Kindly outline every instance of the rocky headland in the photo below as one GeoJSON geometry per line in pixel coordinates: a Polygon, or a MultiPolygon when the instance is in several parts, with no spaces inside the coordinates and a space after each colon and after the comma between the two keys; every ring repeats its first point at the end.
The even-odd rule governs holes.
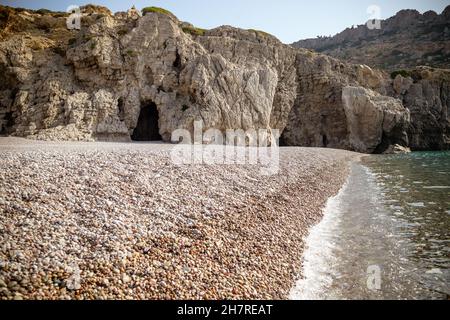
{"type": "Polygon", "coordinates": [[[300,273],[301,258],[308,229],[320,220],[326,200],[337,193],[348,175],[350,161],[358,160],[362,153],[377,153],[413,150],[449,149],[449,70],[419,67],[395,75],[361,64],[353,64],[305,49],[295,48],[262,31],[239,29],[227,26],[204,30],[179,20],[171,13],[159,8],[148,8],[142,15],[134,9],[113,14],[106,8],[90,5],[82,8],[81,28],[73,31],[66,26],[68,14],[43,10],[34,11],[0,6],[0,135],[0,160],[0,299],[285,299],[300,273]],[[257,165],[176,165],[169,156],[174,145],[163,143],[127,143],[131,141],[170,141],[174,129],[194,130],[194,121],[203,121],[203,129],[249,129],[280,130],[280,149],[280,174],[263,177],[257,165]]]}
{"type": "Polygon", "coordinates": [[[113,14],[105,8],[89,6],[82,9],[81,30],[68,30],[66,23],[67,14],[25,10],[1,7],[0,58],[0,121],[3,134],[46,140],[98,140],[119,141],[163,139],[170,142],[172,131],[181,128],[192,130],[194,121],[202,119],[205,129],[279,129],[281,145],[337,148],[370,153],[383,152],[397,146],[415,149],[449,149],[449,71],[418,66],[407,74],[399,74],[393,79],[385,72],[360,64],[351,64],[304,49],[296,49],[261,31],[240,29],[224,26],[210,30],[203,30],[181,21],[165,10],[149,10],[142,16],[134,9],[113,14]],[[140,130],[141,125],[157,128],[150,133],[140,130]],[[143,112],[148,122],[138,121],[143,112]]]}

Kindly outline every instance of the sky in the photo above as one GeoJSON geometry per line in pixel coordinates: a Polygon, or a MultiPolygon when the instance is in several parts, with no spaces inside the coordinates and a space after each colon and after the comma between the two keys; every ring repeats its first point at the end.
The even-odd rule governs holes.
{"type": "Polygon", "coordinates": [[[140,9],[147,6],[158,6],[169,10],[177,16],[180,20],[189,22],[198,27],[209,29],[224,25],[230,25],[241,28],[262,30],[271,33],[285,43],[291,43],[300,39],[313,38],[319,35],[323,36],[334,35],[353,25],[362,24],[370,19],[377,18],[387,19],[402,9],[416,9],[422,13],[431,9],[440,14],[446,6],[450,4],[450,0],[327,0],[186,0],[147,0],[115,1],[93,0],[88,1],[76,0],[59,0],[55,1],[47,0],[0,0],[1,4],[10,6],[37,9],[44,8],[57,11],[66,11],[68,6],[92,3],[105,6],[114,12],[125,11],[133,5],[140,9]],[[380,9],[380,17],[373,16],[367,12],[368,8],[373,5],[377,5],[380,9]]]}

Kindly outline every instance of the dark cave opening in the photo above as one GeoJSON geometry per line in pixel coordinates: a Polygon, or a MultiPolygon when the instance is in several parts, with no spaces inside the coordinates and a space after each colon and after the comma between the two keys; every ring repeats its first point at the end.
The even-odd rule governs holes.
{"type": "Polygon", "coordinates": [[[119,98],[118,101],[118,107],[119,113],[118,115],[120,120],[123,121],[124,121],[125,117],[124,102],[123,98],[119,98]]]}
{"type": "Polygon", "coordinates": [[[376,148],[373,152],[373,154],[382,154],[388,149],[391,142],[390,140],[384,132],[383,132],[382,136],[382,140],[381,142],[376,148]]]}
{"type": "Polygon", "coordinates": [[[281,147],[287,147],[288,145],[286,140],[283,134],[282,134],[279,139],[278,146],[281,147]]]}
{"type": "Polygon", "coordinates": [[[131,137],[133,141],[161,141],[162,138],[159,132],[159,115],[156,104],[152,102],[148,102],[141,109],[137,125],[131,137]]]}
{"type": "Polygon", "coordinates": [[[173,64],[173,67],[178,70],[181,70],[182,65],[181,58],[181,57],[177,49],[176,54],[176,58],[173,64]]]}
{"type": "Polygon", "coordinates": [[[15,122],[13,116],[13,112],[6,112],[3,119],[3,125],[0,121],[0,135],[8,135],[15,124],[15,122]]]}
{"type": "Polygon", "coordinates": [[[322,135],[322,144],[324,148],[327,148],[328,146],[328,139],[327,135],[323,134],[325,135],[322,135]]]}

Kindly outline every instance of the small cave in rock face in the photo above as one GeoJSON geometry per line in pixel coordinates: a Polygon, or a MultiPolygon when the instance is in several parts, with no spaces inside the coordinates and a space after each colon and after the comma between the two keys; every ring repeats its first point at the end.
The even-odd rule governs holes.
{"type": "Polygon", "coordinates": [[[322,135],[322,144],[324,148],[327,148],[328,146],[328,139],[327,135],[323,134],[325,135],[322,135]]]}
{"type": "Polygon", "coordinates": [[[3,124],[1,120],[0,123],[0,135],[6,135],[10,133],[12,128],[15,124],[15,122],[13,116],[13,112],[7,112],[4,116],[3,120],[3,124]]]}
{"type": "Polygon", "coordinates": [[[280,147],[284,147],[288,146],[288,145],[284,136],[282,134],[279,139],[278,146],[280,147]]]}
{"type": "Polygon", "coordinates": [[[137,125],[131,137],[133,141],[160,141],[163,139],[159,133],[159,115],[156,104],[152,102],[144,104],[141,109],[137,125]]]}

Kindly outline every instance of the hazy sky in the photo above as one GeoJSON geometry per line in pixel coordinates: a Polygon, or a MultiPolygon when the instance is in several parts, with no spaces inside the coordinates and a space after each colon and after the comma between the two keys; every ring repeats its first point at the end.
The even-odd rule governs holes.
{"type": "Polygon", "coordinates": [[[106,6],[114,12],[126,10],[134,4],[139,9],[148,6],[156,6],[165,8],[171,11],[181,20],[190,22],[199,27],[210,29],[222,25],[230,25],[242,28],[263,30],[273,34],[287,44],[301,39],[315,37],[319,35],[333,35],[352,25],[365,23],[371,16],[367,13],[367,8],[372,5],[378,5],[381,10],[381,18],[386,19],[402,9],[416,9],[421,12],[432,10],[441,13],[446,6],[450,4],[450,0],[310,0],[181,0],[148,0],[116,1],[92,0],[88,1],[72,0],[43,1],[29,0],[0,0],[1,4],[18,7],[23,7],[33,9],[45,8],[64,12],[69,5],[82,5],[88,3],[93,3],[106,6]]]}

